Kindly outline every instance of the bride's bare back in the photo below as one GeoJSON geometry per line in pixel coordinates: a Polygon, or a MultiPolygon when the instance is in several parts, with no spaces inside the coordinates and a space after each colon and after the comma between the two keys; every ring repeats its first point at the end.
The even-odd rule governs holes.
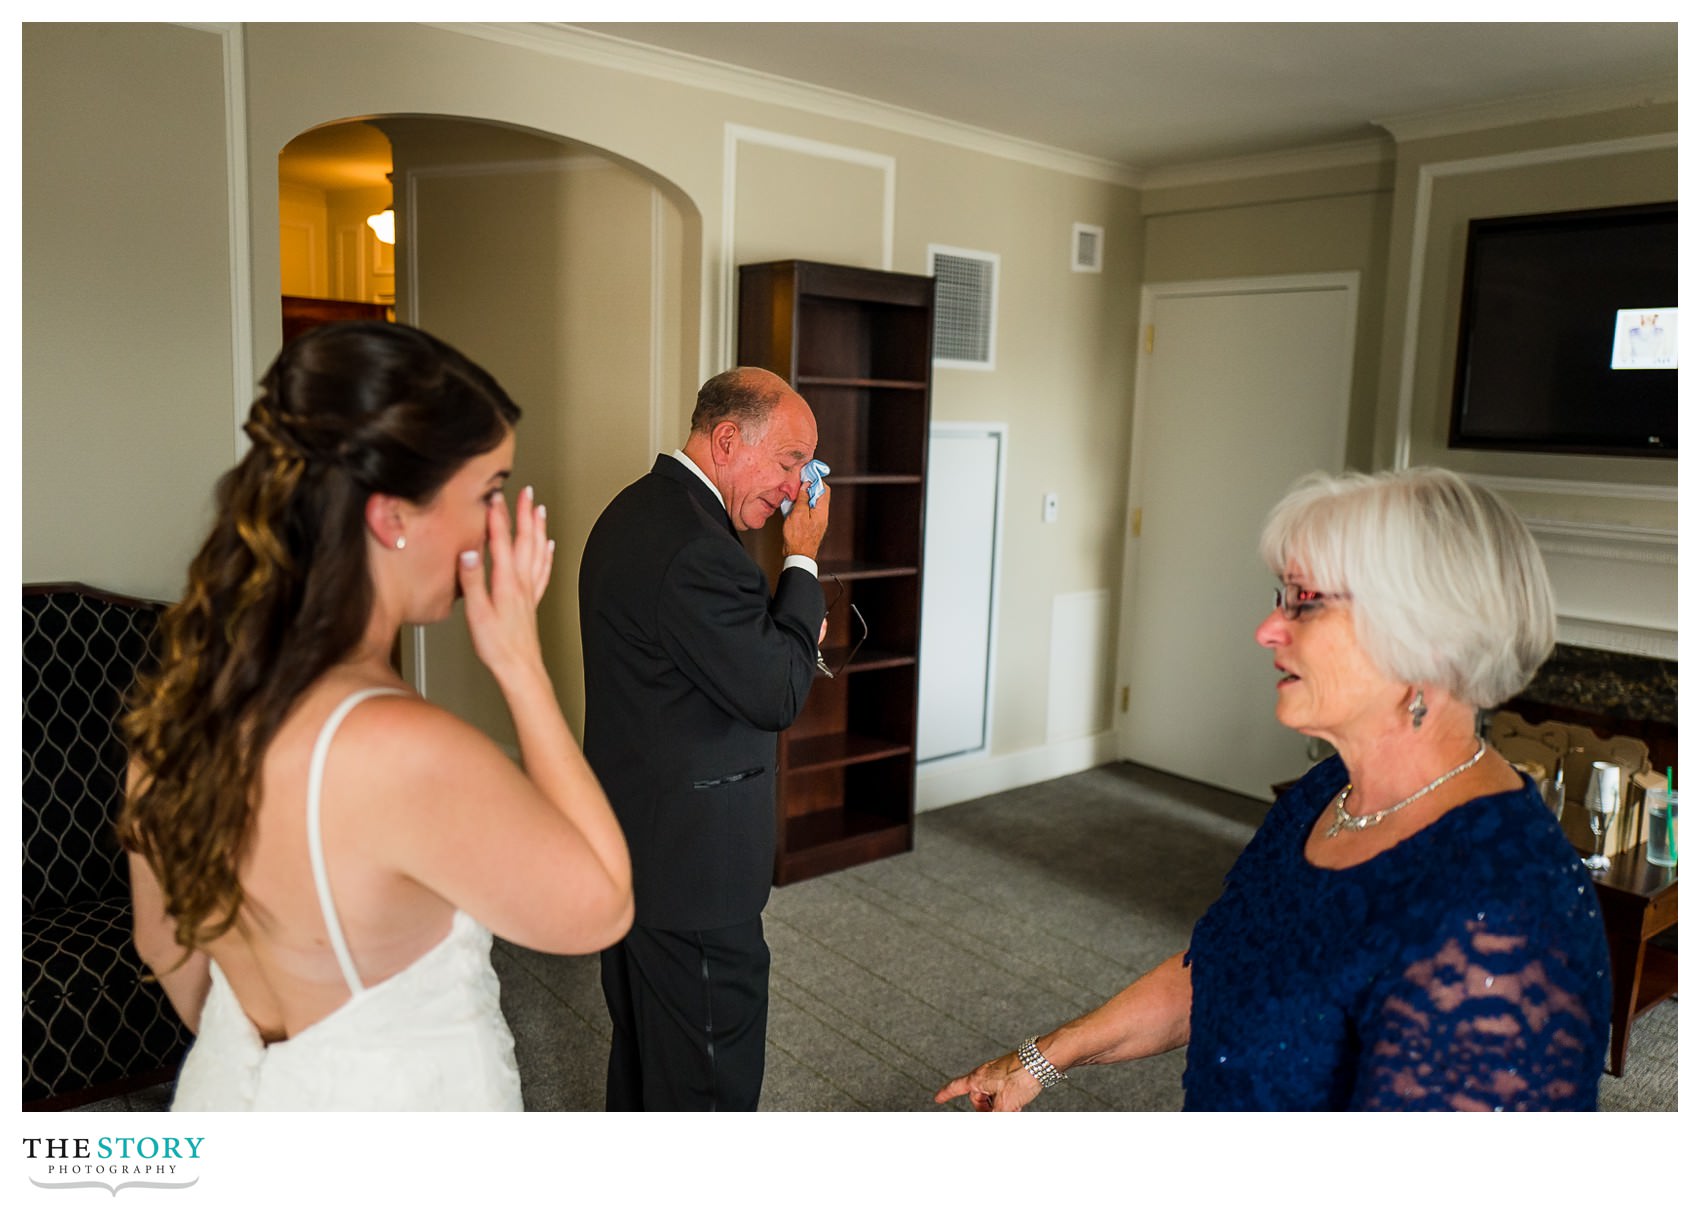
{"type": "MultiPolygon", "coordinates": [[[[234,929],[207,946],[263,1040],[290,1038],[344,1004],[350,992],[332,948],[313,877],[307,835],[308,769],[313,746],[333,709],[364,683],[350,671],[336,670],[312,687],[281,727],[266,756],[250,846],[239,875],[245,900],[234,929]]],[[[406,807],[395,802],[403,785],[375,760],[374,750],[406,746],[408,738],[392,734],[410,723],[417,732],[419,712],[393,711],[383,697],[361,703],[343,721],[328,751],[321,793],[321,826],[328,885],[361,984],[375,985],[409,966],[448,935],[455,907],[395,867],[379,822],[392,822],[406,807]]],[[[392,688],[413,695],[398,679],[392,688]]]]}

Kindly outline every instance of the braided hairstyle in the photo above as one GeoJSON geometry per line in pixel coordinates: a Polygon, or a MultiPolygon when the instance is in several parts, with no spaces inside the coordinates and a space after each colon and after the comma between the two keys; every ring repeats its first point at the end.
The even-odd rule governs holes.
{"type": "Polygon", "coordinates": [[[266,372],[244,428],[253,445],[216,486],[216,523],[191,564],[185,596],[162,618],[160,667],[140,682],[122,728],[139,767],[117,824],[122,845],[145,858],[161,883],[179,945],[191,950],[228,931],[243,903],[238,873],[248,845],[263,756],[282,721],[304,691],[362,641],[374,602],[365,543],[365,503],[374,492],[426,505],[465,462],[498,446],[518,420],[519,410],[489,374],[440,340],[412,327],[378,321],[324,325],[289,342],[266,372]]]}

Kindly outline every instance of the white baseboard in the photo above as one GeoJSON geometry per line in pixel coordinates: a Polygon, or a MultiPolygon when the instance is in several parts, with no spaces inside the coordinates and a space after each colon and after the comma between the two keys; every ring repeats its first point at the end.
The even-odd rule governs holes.
{"type": "Polygon", "coordinates": [[[1082,771],[1118,759],[1117,737],[1114,730],[1062,741],[1009,754],[956,760],[946,759],[918,771],[916,793],[917,811],[926,811],[1082,771]]]}

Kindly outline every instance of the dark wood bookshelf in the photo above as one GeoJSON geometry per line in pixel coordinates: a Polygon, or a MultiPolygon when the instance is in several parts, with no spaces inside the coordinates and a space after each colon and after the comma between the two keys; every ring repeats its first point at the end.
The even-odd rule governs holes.
{"type": "Polygon", "coordinates": [[[874,578],[915,576],[919,571],[916,565],[883,565],[864,562],[822,559],[818,564],[823,578],[835,577],[844,581],[874,578]]]}
{"type": "MultiPolygon", "coordinates": [[[[818,561],[830,611],[822,656],[836,677],[818,676],[803,714],[781,737],[778,763],[776,884],[782,885],[909,850],[913,845],[918,677],[926,455],[929,426],[934,283],[932,278],[798,260],[740,266],[738,362],[782,374],[808,401],[817,418],[818,456],[831,466],[831,517],[818,561]]],[[[772,578],[779,574],[779,522],[745,539],[772,578]]]]}
{"type": "Polygon", "coordinates": [[[841,387],[871,389],[878,388],[928,392],[929,386],[926,382],[902,380],[881,380],[864,378],[810,375],[800,375],[793,386],[800,388],[811,387],[841,387]]]}
{"type": "Polygon", "coordinates": [[[853,650],[849,645],[829,645],[822,648],[821,655],[827,666],[837,674],[842,667],[848,672],[853,672],[913,664],[917,660],[914,654],[880,650],[864,646],[857,650],[853,660],[846,662],[853,650]]]}
{"type": "Polygon", "coordinates": [[[838,476],[835,471],[833,482],[836,486],[851,485],[900,484],[918,484],[922,482],[922,477],[915,475],[897,474],[879,475],[871,474],[838,476]]]}
{"type": "Polygon", "coordinates": [[[394,307],[390,304],[283,295],[281,299],[283,340],[287,342],[302,333],[328,323],[352,320],[376,320],[394,322],[394,307]]]}

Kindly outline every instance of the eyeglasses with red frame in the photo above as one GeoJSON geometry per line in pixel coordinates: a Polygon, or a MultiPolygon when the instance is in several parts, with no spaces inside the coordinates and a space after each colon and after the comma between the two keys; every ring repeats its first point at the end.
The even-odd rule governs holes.
{"type": "Polygon", "coordinates": [[[1275,587],[1273,605],[1288,621],[1299,621],[1313,614],[1328,602],[1348,600],[1350,596],[1346,595],[1306,589],[1294,583],[1281,583],[1275,587]]]}

